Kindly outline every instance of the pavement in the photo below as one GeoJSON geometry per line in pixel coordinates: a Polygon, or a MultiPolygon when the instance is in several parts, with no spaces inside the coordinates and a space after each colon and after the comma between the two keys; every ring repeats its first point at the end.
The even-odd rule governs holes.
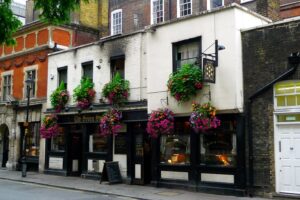
{"type": "Polygon", "coordinates": [[[4,169],[0,169],[0,179],[42,185],[52,187],[83,191],[87,192],[91,192],[109,195],[116,195],[124,197],[124,199],[128,199],[157,200],[251,200],[265,200],[262,198],[254,198],[242,197],[228,196],[218,195],[196,192],[189,191],[177,189],[159,188],[151,186],[141,186],[137,185],[117,184],[111,185],[104,183],[100,184],[99,181],[80,178],[81,177],[70,177],[50,175],[34,172],[27,172],[27,177],[21,177],[21,171],[11,171],[4,169]]]}

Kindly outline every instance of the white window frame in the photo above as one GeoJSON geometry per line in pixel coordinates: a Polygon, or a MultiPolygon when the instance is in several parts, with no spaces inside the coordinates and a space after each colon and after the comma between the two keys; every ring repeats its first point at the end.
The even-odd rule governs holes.
{"type": "Polygon", "coordinates": [[[254,1],[255,0],[240,0],[240,3],[246,3],[254,1]]]}
{"type": "MultiPolygon", "coordinates": [[[[156,24],[157,22],[156,23],[154,22],[153,3],[156,1],[161,1],[159,0],[151,0],[151,24],[156,24]]],[[[162,22],[164,22],[164,13],[165,15],[164,8],[164,0],[162,0],[162,22]]],[[[160,21],[159,23],[161,23],[160,21]]]]}
{"type": "Polygon", "coordinates": [[[180,4],[180,0],[177,0],[177,18],[183,17],[186,16],[192,15],[193,11],[192,13],[193,9],[193,0],[190,0],[191,8],[191,14],[182,16],[180,15],[181,13],[180,6],[181,8],[180,4]]]}
{"type": "MultiPolygon", "coordinates": [[[[211,0],[207,0],[207,10],[210,10],[215,8],[212,8],[211,4],[211,0]]],[[[222,0],[222,6],[224,6],[224,0],[222,0]]],[[[221,6],[220,5],[220,7],[221,7],[221,6]]]]}
{"type": "Polygon", "coordinates": [[[10,85],[10,94],[8,95],[12,95],[13,93],[13,71],[11,70],[9,71],[3,72],[1,75],[1,80],[2,78],[1,85],[2,85],[1,90],[2,88],[1,95],[1,101],[8,101],[6,100],[8,99],[4,100],[4,77],[9,76],[11,76],[10,85]]]}
{"type": "Polygon", "coordinates": [[[27,76],[27,72],[29,71],[33,71],[34,69],[35,73],[35,77],[34,81],[35,79],[34,87],[35,91],[34,92],[34,96],[32,96],[29,98],[35,99],[37,96],[37,91],[38,83],[37,85],[38,79],[38,66],[36,65],[35,65],[28,67],[24,68],[24,77],[23,86],[24,84],[23,91],[23,99],[26,99],[27,97],[27,86],[25,80],[26,82],[27,76]]]}
{"type": "Polygon", "coordinates": [[[123,20],[122,9],[118,9],[111,12],[111,35],[123,34],[122,33],[122,22],[123,20]],[[115,23],[114,25],[114,15],[118,13],[122,14],[121,15],[121,23],[116,25],[115,23]],[[115,32],[115,27],[117,26],[120,25],[120,32],[115,32]]]}

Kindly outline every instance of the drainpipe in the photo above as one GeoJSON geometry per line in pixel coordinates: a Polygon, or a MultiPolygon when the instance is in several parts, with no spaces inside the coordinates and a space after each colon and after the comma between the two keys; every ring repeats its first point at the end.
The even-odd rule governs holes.
{"type": "Polygon", "coordinates": [[[171,20],[172,16],[172,12],[171,14],[172,10],[172,0],[169,0],[168,13],[169,11],[169,20],[171,20]]]}
{"type": "Polygon", "coordinates": [[[248,161],[249,167],[248,172],[248,176],[247,176],[249,180],[248,185],[248,194],[249,196],[253,196],[254,177],[253,174],[253,134],[252,119],[251,121],[252,116],[251,109],[253,101],[260,95],[262,94],[275,84],[277,82],[284,79],[289,76],[293,74],[296,70],[300,62],[299,52],[295,53],[293,53],[288,57],[288,61],[290,68],[285,72],[277,77],[255,92],[247,99],[246,108],[246,118],[248,133],[248,161]]]}

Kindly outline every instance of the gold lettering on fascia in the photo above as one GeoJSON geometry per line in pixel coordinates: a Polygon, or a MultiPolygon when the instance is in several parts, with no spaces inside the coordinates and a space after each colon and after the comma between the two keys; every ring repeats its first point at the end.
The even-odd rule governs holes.
{"type": "Polygon", "coordinates": [[[74,118],[74,122],[77,123],[84,123],[95,122],[99,122],[101,118],[101,116],[75,116],[74,118]]]}

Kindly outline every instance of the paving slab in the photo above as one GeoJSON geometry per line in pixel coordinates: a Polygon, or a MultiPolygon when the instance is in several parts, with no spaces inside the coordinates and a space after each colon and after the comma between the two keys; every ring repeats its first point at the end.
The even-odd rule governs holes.
{"type": "Polygon", "coordinates": [[[196,192],[188,191],[179,189],[175,189],[161,188],[149,186],[130,185],[124,184],[114,184],[112,185],[104,183],[100,184],[99,181],[80,178],[81,177],[70,177],[50,175],[34,172],[27,172],[27,177],[21,177],[21,172],[17,171],[11,171],[4,169],[0,169],[0,179],[10,180],[13,181],[24,182],[61,188],[79,190],[89,192],[94,192],[103,194],[123,196],[126,199],[159,200],[251,200],[266,200],[263,198],[254,198],[242,197],[230,196],[218,195],[196,192]]]}

